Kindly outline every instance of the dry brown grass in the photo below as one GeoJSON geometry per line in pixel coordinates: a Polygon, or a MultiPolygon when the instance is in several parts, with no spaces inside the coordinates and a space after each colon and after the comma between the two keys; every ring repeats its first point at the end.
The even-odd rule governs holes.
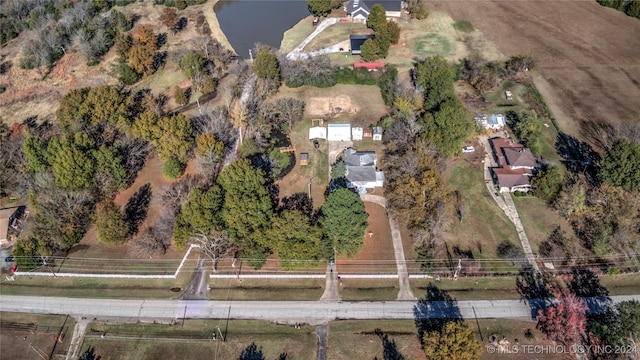
{"type": "Polygon", "coordinates": [[[640,120],[640,64],[640,22],[618,11],[600,6],[595,2],[571,1],[550,2],[546,1],[506,2],[483,1],[455,2],[431,1],[427,3],[431,10],[444,12],[451,15],[453,19],[470,21],[474,28],[479,30],[507,56],[526,54],[536,59],[538,76],[533,77],[537,87],[548,103],[562,131],[584,140],[582,122],[590,120],[614,125],[622,123],[637,124],[640,120]]]}
{"type": "Polygon", "coordinates": [[[43,358],[41,354],[47,357],[51,354],[53,358],[64,357],[70,343],[75,323],[73,318],[64,316],[50,315],[20,314],[3,312],[0,313],[3,323],[18,323],[24,325],[31,324],[35,324],[35,331],[23,330],[16,329],[15,327],[3,327],[0,331],[0,347],[2,350],[2,358],[21,360],[27,360],[43,358]],[[60,344],[55,340],[60,332],[62,335],[60,344]]]}

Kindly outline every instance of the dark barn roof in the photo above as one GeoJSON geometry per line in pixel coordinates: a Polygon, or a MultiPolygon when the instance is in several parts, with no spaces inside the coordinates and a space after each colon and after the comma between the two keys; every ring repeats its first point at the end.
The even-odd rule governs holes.
{"type": "Polygon", "coordinates": [[[367,39],[371,39],[375,37],[371,34],[352,34],[350,37],[350,46],[352,54],[360,54],[361,50],[360,49],[362,45],[367,39]]]}

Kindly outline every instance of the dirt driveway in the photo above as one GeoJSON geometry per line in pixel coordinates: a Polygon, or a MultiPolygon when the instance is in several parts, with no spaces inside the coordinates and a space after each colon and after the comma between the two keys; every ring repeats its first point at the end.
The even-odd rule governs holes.
{"type": "Polygon", "coordinates": [[[345,149],[353,146],[353,141],[328,141],[328,149],[329,172],[330,174],[331,165],[335,162],[337,158],[345,149]]]}
{"type": "Polygon", "coordinates": [[[430,11],[440,11],[450,14],[454,20],[468,20],[507,56],[526,54],[535,57],[541,80],[536,83],[557,118],[562,131],[585,139],[584,123],[592,121],[614,124],[622,122],[640,123],[640,40],[640,21],[621,12],[598,5],[596,1],[428,1],[430,11]]]}

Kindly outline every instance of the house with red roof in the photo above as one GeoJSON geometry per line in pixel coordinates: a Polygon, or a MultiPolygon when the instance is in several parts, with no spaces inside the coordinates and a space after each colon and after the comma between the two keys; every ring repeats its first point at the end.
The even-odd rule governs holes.
{"type": "Polygon", "coordinates": [[[492,174],[501,192],[527,191],[531,189],[530,180],[539,166],[538,161],[528,148],[507,138],[494,138],[489,140],[492,148],[495,159],[499,166],[492,168],[492,174]]]}

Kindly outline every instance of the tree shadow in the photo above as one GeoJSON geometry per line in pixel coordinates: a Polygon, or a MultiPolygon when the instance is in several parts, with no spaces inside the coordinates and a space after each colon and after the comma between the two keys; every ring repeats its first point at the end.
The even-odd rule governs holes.
{"type": "Polygon", "coordinates": [[[569,171],[575,174],[583,173],[589,182],[593,185],[598,185],[598,179],[599,163],[601,159],[599,154],[588,144],[564,133],[559,133],[557,137],[556,146],[557,153],[563,158],[562,162],[569,171]]]}
{"type": "Polygon", "coordinates": [[[129,227],[127,235],[135,235],[138,231],[139,227],[146,218],[152,194],[150,183],[146,183],[130,198],[125,207],[125,218],[129,227]]]}
{"type": "Polygon", "coordinates": [[[521,297],[521,301],[525,301],[530,307],[532,319],[536,318],[538,311],[549,306],[554,296],[549,287],[549,279],[547,275],[533,269],[529,263],[522,266],[516,279],[517,290],[521,297]]]}
{"type": "Polygon", "coordinates": [[[310,218],[311,218],[314,210],[312,201],[306,193],[300,192],[287,197],[282,198],[280,207],[279,207],[278,211],[282,211],[286,210],[291,211],[297,210],[301,212],[310,218]]]}
{"type": "Polygon", "coordinates": [[[174,31],[174,35],[186,28],[188,21],[186,17],[181,17],[176,24],[173,29],[174,31]]]}
{"type": "Polygon", "coordinates": [[[382,343],[383,347],[383,360],[404,360],[405,358],[399,351],[396,344],[395,340],[388,340],[388,334],[383,333],[379,328],[375,328],[374,332],[380,339],[382,343]]]}
{"type": "Polygon", "coordinates": [[[569,284],[569,290],[577,296],[582,298],[588,304],[588,315],[590,316],[602,314],[608,312],[613,306],[612,300],[609,296],[609,292],[605,287],[600,284],[600,281],[597,275],[589,269],[581,266],[575,266],[571,270],[572,279],[569,284]]]}
{"type": "Polygon", "coordinates": [[[97,355],[95,352],[95,351],[94,347],[89,347],[83,354],[82,353],[78,359],[79,360],[100,360],[101,358],[101,356],[97,355]]]}
{"type": "Polygon", "coordinates": [[[426,290],[426,295],[424,299],[419,300],[413,309],[415,325],[418,329],[418,333],[419,339],[422,339],[425,333],[433,332],[435,331],[440,332],[449,321],[463,322],[456,300],[449,295],[446,291],[441,290],[432,283],[428,283],[426,290]]]}
{"type": "Polygon", "coordinates": [[[258,348],[256,344],[252,343],[244,349],[238,358],[238,360],[264,360],[265,358],[261,348],[258,348]]]}

